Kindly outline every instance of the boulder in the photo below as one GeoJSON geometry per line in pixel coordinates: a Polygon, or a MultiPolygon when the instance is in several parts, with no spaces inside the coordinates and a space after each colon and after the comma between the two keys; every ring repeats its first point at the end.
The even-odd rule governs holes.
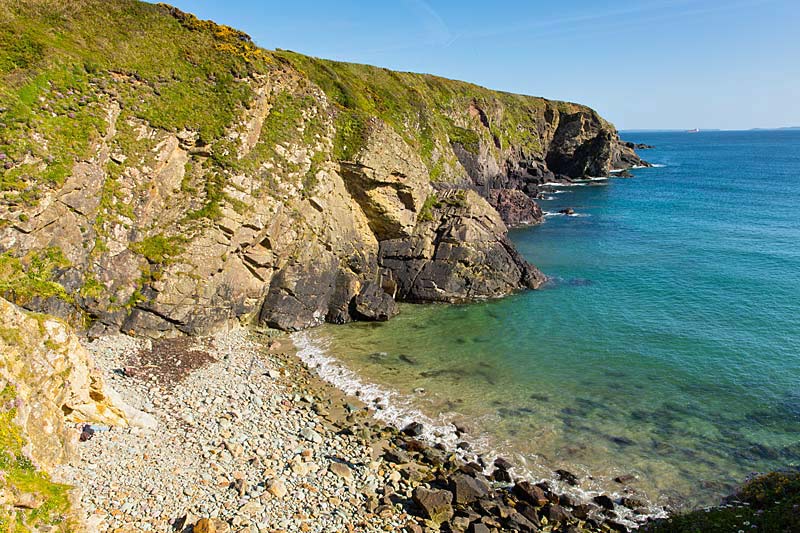
{"type": "Polygon", "coordinates": [[[467,505],[472,503],[477,500],[486,496],[489,491],[489,485],[484,481],[466,474],[458,473],[451,477],[450,484],[450,489],[454,496],[454,500],[456,504],[467,505]]]}
{"type": "Polygon", "coordinates": [[[355,316],[359,319],[369,321],[385,321],[394,316],[398,313],[397,306],[393,298],[374,282],[367,282],[361,289],[355,299],[355,316]]]}
{"type": "Polygon", "coordinates": [[[421,509],[425,517],[436,523],[440,523],[448,521],[455,514],[452,505],[453,495],[450,491],[437,489],[429,489],[419,485],[412,493],[412,499],[421,509]]]}
{"type": "Polygon", "coordinates": [[[551,503],[546,506],[543,510],[545,516],[547,516],[549,522],[554,523],[562,523],[566,522],[572,518],[572,516],[565,508],[560,505],[551,503]]]}
{"type": "Polygon", "coordinates": [[[541,507],[545,505],[549,502],[549,499],[542,488],[527,481],[519,481],[514,486],[512,490],[513,494],[521,500],[529,503],[537,507],[541,507]]]}
{"type": "Polygon", "coordinates": [[[594,496],[593,501],[601,507],[607,510],[614,510],[614,501],[607,495],[603,494],[603,495],[594,496]]]}

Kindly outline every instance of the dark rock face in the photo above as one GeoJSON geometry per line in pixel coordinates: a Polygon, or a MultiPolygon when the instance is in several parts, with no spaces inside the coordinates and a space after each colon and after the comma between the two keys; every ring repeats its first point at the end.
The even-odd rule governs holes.
{"type": "Polygon", "coordinates": [[[519,190],[513,189],[491,189],[486,199],[496,209],[506,224],[510,227],[514,227],[541,223],[544,219],[543,213],[540,207],[530,196],[519,190]]]}
{"type": "Polygon", "coordinates": [[[397,287],[397,297],[402,300],[417,301],[465,302],[470,300],[503,296],[520,288],[538,288],[545,280],[545,276],[521,257],[506,236],[506,228],[496,212],[473,191],[450,191],[440,195],[441,208],[436,208],[432,221],[419,224],[413,236],[407,238],[382,241],[380,247],[379,264],[389,272],[397,287]]]}
{"type": "Polygon", "coordinates": [[[362,320],[377,321],[385,321],[397,314],[397,307],[393,298],[374,282],[367,282],[355,298],[355,313],[356,317],[362,320]]]}
{"type": "Polygon", "coordinates": [[[416,422],[412,422],[403,428],[402,432],[406,435],[413,437],[418,437],[423,433],[424,427],[422,423],[416,422]]]}
{"type": "Polygon", "coordinates": [[[620,141],[616,132],[603,123],[602,119],[596,113],[589,111],[582,111],[569,115],[562,115],[545,159],[550,170],[557,174],[562,174],[570,177],[605,176],[610,170],[648,165],[636,155],[633,149],[620,141]]]}

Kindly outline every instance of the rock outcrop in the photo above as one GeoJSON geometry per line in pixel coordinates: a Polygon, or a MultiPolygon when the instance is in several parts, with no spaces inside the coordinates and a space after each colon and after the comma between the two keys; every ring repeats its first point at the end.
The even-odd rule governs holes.
{"type": "Polygon", "coordinates": [[[0,298],[0,386],[0,390],[10,386],[14,391],[16,412],[15,422],[21,429],[26,439],[25,453],[38,466],[47,471],[71,458],[79,432],[68,427],[68,423],[93,423],[126,427],[132,424],[142,427],[153,427],[156,423],[151,417],[128,406],[105,382],[94,366],[88,353],[68,326],[55,318],[29,313],[0,298]]]}
{"type": "Polygon", "coordinates": [[[476,192],[469,190],[448,190],[435,196],[429,212],[423,213],[424,219],[413,234],[407,237],[381,241],[379,262],[390,274],[388,278],[393,294],[403,300],[422,302],[438,301],[447,302],[461,302],[502,296],[520,287],[535,288],[545,281],[545,276],[522,258],[505,235],[506,228],[498,213],[476,192]]]}
{"type": "Polygon", "coordinates": [[[155,421],[151,416],[130,407],[106,384],[86,351],[66,324],[52,317],[28,313],[0,297],[0,526],[12,519],[20,526],[36,526],[64,522],[64,514],[70,514],[66,487],[52,483],[47,474],[56,467],[76,457],[76,446],[80,433],[74,423],[89,423],[118,426],[155,427],[155,421]]]}
{"type": "Polygon", "coordinates": [[[522,258],[506,238],[507,226],[540,223],[543,214],[534,200],[543,182],[602,174],[642,163],[620,140],[613,127],[586,106],[492,91],[462,82],[315,59],[290,52],[259,50],[245,34],[164,6],[121,0],[84,0],[67,14],[56,0],[24,0],[19,7],[0,3],[1,32],[24,37],[33,56],[9,62],[11,70],[0,72],[0,158],[0,292],[20,305],[88,325],[91,336],[119,330],[154,336],[207,333],[230,321],[245,320],[288,330],[355,320],[386,320],[396,313],[395,301],[463,301],[500,296],[540,284],[544,276],[522,258]],[[80,44],[70,47],[54,40],[56,19],[71,29],[63,37],[80,44]],[[165,57],[156,63],[140,60],[156,47],[165,57]],[[115,45],[122,35],[134,35],[122,49],[115,45]],[[98,17],[106,22],[98,33],[98,17]]]}

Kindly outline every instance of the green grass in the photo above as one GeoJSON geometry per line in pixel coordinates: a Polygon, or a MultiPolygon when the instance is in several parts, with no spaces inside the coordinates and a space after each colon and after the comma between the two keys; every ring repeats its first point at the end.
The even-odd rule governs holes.
{"type": "Polygon", "coordinates": [[[46,474],[38,470],[24,454],[22,450],[25,442],[19,427],[13,422],[16,416],[15,391],[10,384],[0,391],[0,484],[14,492],[36,494],[43,503],[36,509],[4,509],[0,506],[0,531],[8,531],[29,532],[35,531],[38,526],[51,525],[59,525],[62,531],[70,532],[72,528],[67,518],[70,508],[68,493],[70,486],[53,483],[46,474]]]}
{"type": "Polygon", "coordinates": [[[60,249],[52,247],[40,251],[32,252],[22,257],[17,257],[8,252],[0,254],[0,295],[22,306],[35,297],[42,298],[55,297],[71,303],[72,299],[61,285],[54,280],[55,270],[70,266],[60,249]]]}
{"type": "Polygon", "coordinates": [[[159,234],[146,238],[141,241],[133,243],[129,246],[131,250],[144,256],[151,265],[165,265],[170,263],[174,257],[182,254],[185,241],[183,238],[175,236],[167,237],[162,234],[159,234]]]}
{"type": "Polygon", "coordinates": [[[641,531],[648,533],[737,533],[738,531],[764,533],[791,533],[800,531],[800,472],[775,472],[759,476],[745,483],[729,504],[682,514],[644,526],[641,531]]]}

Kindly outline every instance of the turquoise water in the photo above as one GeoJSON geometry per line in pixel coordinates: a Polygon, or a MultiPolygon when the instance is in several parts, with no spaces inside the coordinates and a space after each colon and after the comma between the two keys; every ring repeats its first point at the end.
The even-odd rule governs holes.
{"type": "Polygon", "coordinates": [[[327,343],[330,353],[361,376],[411,399],[412,404],[434,419],[465,421],[481,445],[512,456],[536,477],[548,477],[552,468],[564,467],[595,479],[586,485],[613,489],[612,476],[633,473],[639,478],[632,486],[655,503],[711,504],[750,472],[800,463],[800,131],[628,134],[624,138],[657,146],[641,155],[662,167],[636,170],[634,179],[618,179],[559,189],[541,207],[551,213],[570,206],[582,217],[551,216],[540,226],[510,232],[523,255],[555,280],[545,289],[469,306],[404,306],[401,316],[387,323],[322,328],[311,334],[327,343]]]}

